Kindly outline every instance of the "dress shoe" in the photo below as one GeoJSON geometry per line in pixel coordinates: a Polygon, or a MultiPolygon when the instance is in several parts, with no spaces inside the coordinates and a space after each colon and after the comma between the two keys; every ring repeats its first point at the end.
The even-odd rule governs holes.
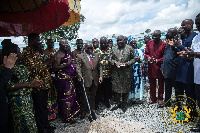
{"type": "Polygon", "coordinates": [[[72,118],[68,120],[65,120],[62,122],[67,123],[73,124],[77,122],[72,118]]]}
{"type": "Polygon", "coordinates": [[[115,105],[111,110],[112,111],[116,110],[122,106],[119,104],[115,105]]]}
{"type": "Polygon", "coordinates": [[[86,113],[84,112],[82,112],[80,118],[80,119],[84,119],[86,117],[86,113]]]}
{"type": "Polygon", "coordinates": [[[44,132],[50,133],[54,133],[54,131],[56,128],[57,127],[49,126],[47,127],[46,127],[44,132]]]}
{"type": "Polygon", "coordinates": [[[127,104],[125,103],[124,102],[121,106],[122,111],[125,113],[127,109],[127,104]]]}
{"type": "Polygon", "coordinates": [[[44,130],[43,128],[43,131],[40,130],[37,132],[42,133],[54,133],[54,130],[53,130],[49,128],[45,128],[44,130]]]}
{"type": "Polygon", "coordinates": [[[99,104],[96,104],[95,102],[95,110],[98,110],[99,108],[99,104]]]}
{"type": "Polygon", "coordinates": [[[192,129],[189,131],[196,132],[200,132],[200,127],[196,127],[192,129]]]}
{"type": "Polygon", "coordinates": [[[107,108],[110,108],[111,106],[109,102],[106,102],[105,105],[107,108]]]}

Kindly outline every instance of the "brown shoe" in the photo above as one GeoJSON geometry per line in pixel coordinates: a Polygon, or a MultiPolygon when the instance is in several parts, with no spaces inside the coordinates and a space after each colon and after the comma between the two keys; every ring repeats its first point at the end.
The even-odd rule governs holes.
{"type": "Polygon", "coordinates": [[[162,105],[163,103],[162,99],[161,101],[160,99],[158,102],[159,105],[162,105]]]}

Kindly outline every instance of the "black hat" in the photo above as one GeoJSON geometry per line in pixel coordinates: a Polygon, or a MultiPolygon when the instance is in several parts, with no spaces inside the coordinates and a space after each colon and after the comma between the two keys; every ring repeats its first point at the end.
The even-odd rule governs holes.
{"type": "Polygon", "coordinates": [[[110,39],[109,38],[108,43],[113,42],[113,41],[114,40],[110,39]]]}
{"type": "Polygon", "coordinates": [[[11,42],[12,44],[11,39],[4,39],[1,43],[1,45],[7,44],[11,44],[11,42]]]}

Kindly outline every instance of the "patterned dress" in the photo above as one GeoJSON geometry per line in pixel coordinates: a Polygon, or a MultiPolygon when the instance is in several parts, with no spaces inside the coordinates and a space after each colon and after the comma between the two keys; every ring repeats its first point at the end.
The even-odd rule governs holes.
{"type": "Polygon", "coordinates": [[[132,66],[134,62],[135,64],[135,52],[132,48],[127,45],[124,48],[120,49],[117,47],[119,46],[113,47],[110,57],[109,62],[110,60],[112,67],[113,65],[112,76],[112,87],[114,92],[119,93],[126,93],[130,92],[132,79],[132,66]],[[115,64],[115,62],[127,63],[128,66],[127,67],[123,67],[117,68],[115,64]]]}
{"type": "MultiPolygon", "coordinates": [[[[12,67],[13,75],[11,79],[8,83],[7,88],[7,92],[9,103],[10,112],[11,120],[10,124],[11,126],[11,132],[18,133],[37,133],[37,129],[36,122],[34,117],[33,108],[33,103],[31,94],[32,90],[32,88],[13,89],[15,84],[18,83],[25,83],[29,82],[30,74],[29,70],[22,64],[18,65],[15,65],[13,69],[12,67]]],[[[1,65],[0,70],[2,70],[3,66],[2,67],[1,65]]]]}
{"type": "MultiPolygon", "coordinates": [[[[57,96],[57,91],[55,85],[56,84],[55,81],[54,77],[51,76],[52,82],[51,86],[48,90],[48,103],[47,107],[48,111],[48,120],[50,120],[55,119],[59,117],[58,111],[57,96]]],[[[43,57],[45,60],[49,58],[53,53],[54,55],[56,51],[55,49],[51,49],[53,50],[48,54],[50,55],[44,55],[43,57]]],[[[47,66],[49,70],[50,73],[51,71],[51,67],[53,66],[47,66]]]]}
{"type": "MultiPolygon", "coordinates": [[[[61,70],[56,73],[56,81],[57,87],[58,101],[60,114],[63,120],[69,120],[74,117],[75,114],[79,112],[80,108],[80,106],[78,102],[78,98],[75,87],[75,82],[74,78],[76,73],[75,72],[75,63],[74,63],[69,66],[61,70]]],[[[63,64],[67,63],[68,61],[72,59],[71,55],[67,52],[66,51],[66,55],[62,58],[60,63],[63,64]]]]}
{"type": "Polygon", "coordinates": [[[111,50],[112,49],[108,48],[105,50],[101,50],[99,49],[94,51],[94,53],[98,53],[100,57],[100,63],[102,66],[103,74],[103,78],[110,78],[111,76],[111,65],[108,60],[109,60],[110,55],[111,51],[111,50]]]}
{"type": "MultiPolygon", "coordinates": [[[[144,86],[142,72],[141,67],[141,63],[136,62],[133,66],[133,82],[132,86],[133,85],[130,94],[129,92],[129,97],[128,99],[132,100],[130,101],[135,101],[137,99],[142,100],[144,91],[144,86]]],[[[141,56],[140,61],[143,61],[144,57],[144,49],[135,49],[136,57],[141,56]]]]}

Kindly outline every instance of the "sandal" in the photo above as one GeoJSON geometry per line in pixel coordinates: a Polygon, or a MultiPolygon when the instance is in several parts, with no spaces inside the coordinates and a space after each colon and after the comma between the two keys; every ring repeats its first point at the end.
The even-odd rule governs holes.
{"type": "Polygon", "coordinates": [[[148,106],[150,104],[154,104],[156,102],[153,101],[147,102],[148,106]]]}
{"type": "Polygon", "coordinates": [[[158,101],[158,105],[163,105],[163,101],[158,101]]]}

